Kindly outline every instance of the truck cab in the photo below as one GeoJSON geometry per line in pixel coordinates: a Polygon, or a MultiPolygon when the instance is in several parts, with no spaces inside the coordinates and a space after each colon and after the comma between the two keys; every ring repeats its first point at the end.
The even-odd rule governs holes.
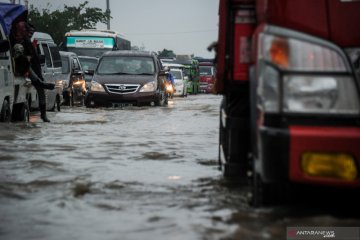
{"type": "Polygon", "coordinates": [[[220,129],[219,162],[225,177],[236,178],[245,183],[250,179],[253,191],[253,201],[255,205],[270,203],[278,199],[277,193],[284,193],[285,186],[298,184],[336,188],[352,188],[359,191],[360,183],[359,167],[360,163],[360,79],[359,71],[360,51],[360,32],[355,30],[360,19],[360,1],[326,0],[318,1],[296,0],[220,0],[219,15],[219,36],[217,46],[217,74],[216,91],[224,96],[220,111],[220,129]]]}
{"type": "Polygon", "coordinates": [[[11,19],[26,11],[24,6],[4,3],[0,3],[0,40],[2,45],[0,53],[0,122],[19,121],[29,121],[29,96],[31,85],[30,80],[22,76],[17,76],[14,71],[13,56],[10,47],[9,35],[11,19]]]}

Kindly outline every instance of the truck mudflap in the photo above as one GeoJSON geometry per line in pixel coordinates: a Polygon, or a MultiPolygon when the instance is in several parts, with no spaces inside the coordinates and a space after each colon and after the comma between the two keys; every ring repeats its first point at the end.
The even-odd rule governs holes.
{"type": "Polygon", "coordinates": [[[289,158],[289,178],[290,182],[317,184],[321,185],[359,187],[360,183],[359,169],[360,163],[360,127],[325,127],[303,126],[289,126],[290,139],[289,158]]]}

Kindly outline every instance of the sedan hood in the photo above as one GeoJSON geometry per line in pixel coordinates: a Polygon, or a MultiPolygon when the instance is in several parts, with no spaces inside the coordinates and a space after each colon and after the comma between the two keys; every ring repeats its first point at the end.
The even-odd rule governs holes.
{"type": "Polygon", "coordinates": [[[93,80],[101,84],[138,84],[142,85],[148,82],[152,81],[156,81],[156,79],[155,75],[94,75],[93,80]]]}

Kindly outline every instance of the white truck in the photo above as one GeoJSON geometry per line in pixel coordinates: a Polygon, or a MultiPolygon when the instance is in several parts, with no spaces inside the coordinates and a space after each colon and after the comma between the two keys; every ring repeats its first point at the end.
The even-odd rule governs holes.
{"type": "Polygon", "coordinates": [[[21,76],[15,76],[14,69],[13,60],[10,49],[9,35],[10,29],[9,19],[5,20],[3,16],[8,16],[7,12],[12,12],[12,18],[16,19],[16,13],[21,14],[27,10],[21,5],[8,4],[4,3],[0,3],[0,39],[1,43],[0,62],[0,122],[19,121],[29,121],[29,113],[28,98],[30,89],[32,88],[31,81],[21,76]]]}

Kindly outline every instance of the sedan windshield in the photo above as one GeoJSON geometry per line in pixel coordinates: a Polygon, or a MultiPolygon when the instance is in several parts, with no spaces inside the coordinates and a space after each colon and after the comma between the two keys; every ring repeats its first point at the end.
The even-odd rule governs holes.
{"type": "Polygon", "coordinates": [[[120,74],[143,75],[153,75],[155,72],[154,60],[150,57],[125,56],[107,56],[102,58],[100,62],[97,70],[97,74],[102,75],[120,74]]]}

